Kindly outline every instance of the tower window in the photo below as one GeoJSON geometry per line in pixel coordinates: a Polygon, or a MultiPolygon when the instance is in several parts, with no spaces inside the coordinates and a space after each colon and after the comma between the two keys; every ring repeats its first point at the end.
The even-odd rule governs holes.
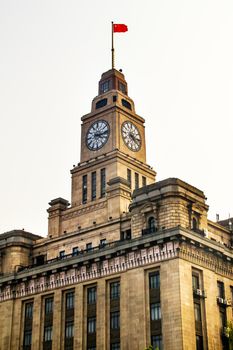
{"type": "Polygon", "coordinates": [[[135,189],[138,189],[139,187],[139,174],[137,173],[135,173],[135,189]]]}
{"type": "Polygon", "coordinates": [[[104,197],[106,193],[106,172],[104,167],[102,170],[101,168],[101,197],[104,197]]]}
{"type": "Polygon", "coordinates": [[[123,99],[122,100],[122,105],[128,109],[132,110],[132,106],[131,105],[127,100],[123,99]]]}
{"type": "Polygon", "coordinates": [[[150,218],[149,216],[148,223],[148,229],[149,233],[152,233],[156,231],[156,221],[154,217],[152,215],[150,218]]]}
{"type": "Polygon", "coordinates": [[[126,94],[126,85],[119,81],[118,84],[118,89],[125,94],[126,94]]]}
{"type": "Polygon", "coordinates": [[[147,185],[146,177],[144,176],[142,176],[142,185],[143,187],[147,185]]]}
{"type": "Polygon", "coordinates": [[[84,175],[82,178],[82,202],[84,205],[87,201],[87,175],[84,175]]]}
{"type": "Polygon", "coordinates": [[[91,175],[91,187],[92,185],[91,192],[92,190],[91,195],[92,201],[96,199],[96,172],[93,172],[91,175]]]}
{"type": "Polygon", "coordinates": [[[127,169],[127,181],[128,181],[130,185],[130,189],[131,187],[131,180],[132,182],[131,175],[131,170],[129,169],[127,169]]]}
{"type": "Polygon", "coordinates": [[[107,105],[107,98],[100,100],[96,103],[96,109],[102,108],[103,107],[107,105]]]}
{"type": "Polygon", "coordinates": [[[108,80],[100,84],[100,93],[104,93],[110,90],[110,80],[108,80]]]}

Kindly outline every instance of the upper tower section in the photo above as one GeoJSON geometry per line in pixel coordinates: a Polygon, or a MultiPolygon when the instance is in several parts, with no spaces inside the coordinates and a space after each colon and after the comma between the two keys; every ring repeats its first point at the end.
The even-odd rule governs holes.
{"type": "Polygon", "coordinates": [[[81,118],[82,122],[81,149],[81,163],[110,152],[115,151],[119,151],[130,157],[138,160],[146,164],[146,149],[145,140],[144,119],[136,114],[133,100],[128,97],[128,85],[122,72],[115,69],[112,69],[102,74],[98,88],[98,95],[93,99],[92,104],[91,112],[81,118]]]}

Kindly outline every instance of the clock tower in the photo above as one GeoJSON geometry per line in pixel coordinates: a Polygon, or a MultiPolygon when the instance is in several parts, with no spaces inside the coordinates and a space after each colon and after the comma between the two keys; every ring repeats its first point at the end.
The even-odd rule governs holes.
{"type": "Polygon", "coordinates": [[[92,101],[91,112],[82,117],[81,142],[81,148],[80,163],[71,170],[72,178],[72,186],[71,207],[68,207],[68,202],[57,203],[52,201],[49,210],[49,234],[53,236],[58,231],[54,227],[54,211],[58,204],[60,205],[60,223],[59,234],[77,229],[77,227],[86,228],[99,224],[103,224],[112,220],[116,220],[127,213],[133,190],[155,182],[155,173],[151,167],[146,164],[146,151],[144,119],[136,114],[133,100],[128,95],[128,87],[124,76],[120,70],[112,69],[102,74],[99,84],[98,94],[92,101]]]}

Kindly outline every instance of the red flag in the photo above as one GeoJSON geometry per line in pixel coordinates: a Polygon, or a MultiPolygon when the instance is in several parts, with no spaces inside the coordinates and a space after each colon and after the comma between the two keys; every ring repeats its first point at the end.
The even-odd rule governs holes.
{"type": "Polygon", "coordinates": [[[124,24],[113,24],[113,32],[124,32],[128,31],[128,27],[124,24]]]}

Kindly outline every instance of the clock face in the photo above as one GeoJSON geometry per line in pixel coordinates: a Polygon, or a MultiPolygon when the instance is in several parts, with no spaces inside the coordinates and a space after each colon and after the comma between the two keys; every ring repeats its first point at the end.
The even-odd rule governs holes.
{"type": "Polygon", "coordinates": [[[141,137],[138,129],[134,124],[129,121],[125,121],[122,125],[122,136],[124,141],[128,148],[132,151],[139,151],[139,150],[141,147],[141,137]]]}
{"type": "Polygon", "coordinates": [[[108,139],[109,135],[109,125],[106,121],[102,120],[98,120],[91,125],[87,132],[86,137],[86,144],[89,149],[94,151],[99,149],[103,147],[106,143],[108,139]]]}

